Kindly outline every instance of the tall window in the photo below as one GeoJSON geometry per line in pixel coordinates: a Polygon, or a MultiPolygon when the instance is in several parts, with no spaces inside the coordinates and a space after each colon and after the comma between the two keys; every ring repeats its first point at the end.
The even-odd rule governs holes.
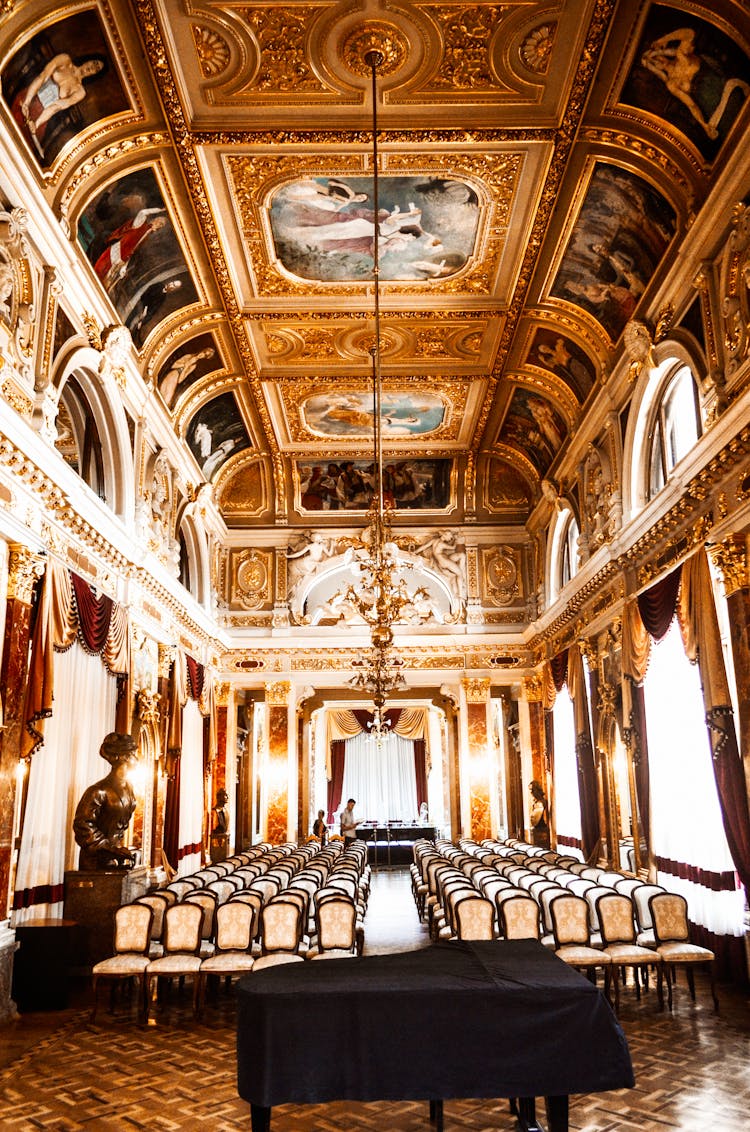
{"type": "Polygon", "coordinates": [[[665,486],[672,471],[681,458],[693,448],[701,434],[701,422],[697,387],[689,367],[682,364],[668,382],[657,406],[651,429],[648,476],[648,498],[652,498],[665,486]]]}
{"type": "Polygon", "coordinates": [[[565,686],[556,696],[553,713],[555,814],[555,821],[559,848],[576,855],[576,848],[581,845],[582,837],[580,800],[575,742],[575,726],[573,704],[565,686]]]}
{"type": "Polygon", "coordinates": [[[574,514],[567,504],[557,518],[552,537],[549,560],[550,574],[550,586],[549,601],[553,602],[567,583],[573,578],[578,569],[578,555],[579,527],[574,514]]]}

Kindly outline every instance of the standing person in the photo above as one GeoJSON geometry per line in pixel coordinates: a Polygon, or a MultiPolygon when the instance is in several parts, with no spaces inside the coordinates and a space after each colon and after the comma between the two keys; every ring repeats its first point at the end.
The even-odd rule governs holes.
{"type": "Polygon", "coordinates": [[[341,814],[340,823],[340,831],[344,841],[345,849],[352,844],[356,838],[356,827],[361,823],[354,819],[354,813],[355,799],[350,798],[341,814]]]}
{"type": "Polygon", "coordinates": [[[322,847],[326,844],[328,831],[325,819],[325,813],[322,809],[317,812],[317,818],[313,826],[313,835],[318,838],[322,847]]]}

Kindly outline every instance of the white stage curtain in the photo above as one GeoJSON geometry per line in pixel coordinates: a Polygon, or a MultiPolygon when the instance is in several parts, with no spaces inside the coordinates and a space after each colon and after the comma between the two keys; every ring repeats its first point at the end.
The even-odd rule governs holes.
{"type": "Polygon", "coordinates": [[[356,799],[355,819],[382,822],[393,820],[411,823],[417,819],[418,813],[413,741],[393,734],[386,737],[379,749],[370,736],[362,733],[346,741],[342,794],[342,809],[349,797],[356,799]]]}
{"type": "Polygon", "coordinates": [[[54,712],[46,722],[43,744],[31,759],[27,798],[16,877],[14,903],[29,906],[18,907],[13,916],[14,925],[41,917],[62,917],[64,872],[78,867],[78,847],[73,836],[73,821],[76,807],[85,790],[110,772],[109,764],[98,754],[103,739],[114,730],[118,680],[105,668],[100,655],[91,655],[76,641],[66,652],[54,654],[54,712]]]}
{"type": "MultiPolygon", "coordinates": [[[[734,866],[725,837],[714,775],[698,666],[688,662],[676,619],[662,641],[653,644],[644,686],[651,794],[651,833],[653,852],[659,858],[716,873],[734,873],[734,866]]],[[[718,891],[660,869],[656,880],[669,890],[681,893],[688,901],[690,920],[720,935],[743,935],[744,894],[737,881],[734,891],[718,891]]]]}
{"type": "Polygon", "coordinates": [[[203,832],[204,797],[203,744],[203,719],[197,702],[189,696],[183,709],[182,724],[182,750],[180,768],[179,843],[177,875],[184,876],[200,869],[203,832]]]}
{"type": "Polygon", "coordinates": [[[555,698],[553,712],[554,756],[554,787],[555,825],[560,852],[583,858],[578,847],[582,838],[581,811],[575,742],[576,734],[573,703],[565,686],[555,698]]]}

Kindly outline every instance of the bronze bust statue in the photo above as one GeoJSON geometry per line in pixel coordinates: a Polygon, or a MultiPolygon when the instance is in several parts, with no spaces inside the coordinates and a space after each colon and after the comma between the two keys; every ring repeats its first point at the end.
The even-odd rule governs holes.
{"type": "Polygon", "coordinates": [[[113,732],[107,735],[101,745],[100,754],[112,767],[106,777],[87,788],[77,806],[73,826],[76,841],[80,847],[79,870],[106,870],[132,868],[135,862],[135,851],[123,845],[123,839],[136,805],[135,795],[127,777],[128,771],[137,760],[136,744],[130,735],[113,732]]]}

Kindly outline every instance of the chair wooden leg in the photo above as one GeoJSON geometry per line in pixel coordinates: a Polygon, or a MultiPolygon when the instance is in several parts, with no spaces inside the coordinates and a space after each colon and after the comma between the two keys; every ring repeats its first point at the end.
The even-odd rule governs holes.
{"type": "Polygon", "coordinates": [[[94,1022],[96,1017],[98,1005],[98,977],[95,973],[93,976],[93,1004],[89,1022],[94,1022]]]}
{"type": "Polygon", "coordinates": [[[692,1001],[695,1002],[695,988],[694,973],[692,967],[688,965],[686,968],[686,977],[688,986],[692,1001]]]}

